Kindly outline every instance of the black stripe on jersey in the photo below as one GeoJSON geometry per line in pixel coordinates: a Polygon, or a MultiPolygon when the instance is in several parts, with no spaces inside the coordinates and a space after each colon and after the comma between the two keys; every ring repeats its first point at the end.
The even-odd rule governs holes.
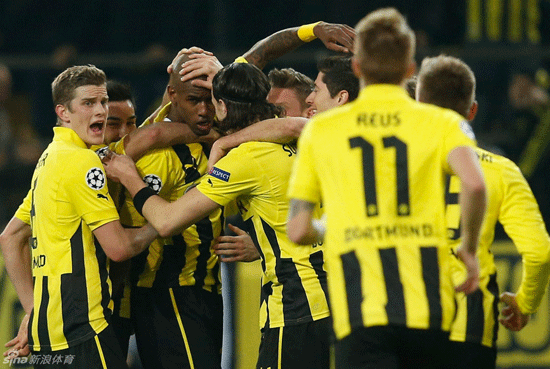
{"type": "Polygon", "coordinates": [[[483,295],[482,291],[478,289],[470,294],[466,296],[467,302],[467,312],[466,335],[468,342],[481,343],[483,336],[485,319],[484,318],[483,295]]]}
{"type": "Polygon", "coordinates": [[[386,288],[387,298],[386,311],[388,318],[389,324],[406,325],[406,315],[404,297],[403,286],[400,280],[400,277],[396,252],[395,248],[379,249],[379,252],[382,265],[386,288]]]}
{"type": "Polygon", "coordinates": [[[171,237],[173,245],[164,245],[162,248],[162,260],[153,282],[153,288],[162,287],[160,288],[169,287],[173,288],[179,286],[179,276],[187,262],[186,255],[187,245],[182,234],[179,234],[171,237]]]}
{"type": "MultiPolygon", "coordinates": [[[[29,331],[30,333],[30,327],[34,326],[33,325],[34,315],[35,311],[34,308],[31,312],[28,323],[29,331]]],[[[33,347],[34,345],[34,340],[32,334],[29,334],[28,337],[28,343],[30,347],[33,347]]],[[[36,277],[33,276],[32,278],[33,282],[33,290],[35,290],[36,277]]]]}
{"type": "Polygon", "coordinates": [[[264,327],[261,328],[263,332],[263,329],[269,328],[270,318],[269,301],[270,295],[271,297],[273,293],[272,284],[274,284],[270,281],[262,285],[260,301],[260,308],[265,302],[266,310],[266,316],[267,316],[264,327]]]}
{"type": "MultiPolygon", "coordinates": [[[[446,206],[458,205],[459,201],[459,193],[450,193],[451,176],[447,174],[445,181],[445,202],[446,206]]],[[[449,234],[448,239],[452,240],[456,240],[460,238],[460,228],[461,230],[460,218],[457,227],[459,228],[453,228],[449,227],[448,230],[449,234]]]]}
{"type": "Polygon", "coordinates": [[[347,301],[350,324],[352,328],[363,326],[363,319],[361,307],[363,299],[361,285],[361,268],[354,250],[351,252],[341,255],[342,266],[346,288],[347,301]]]}
{"type": "Polygon", "coordinates": [[[147,249],[142,252],[136,256],[131,259],[130,276],[131,284],[133,285],[137,285],[140,277],[141,273],[143,273],[149,252],[149,250],[147,249]]]}
{"type": "Polygon", "coordinates": [[[194,273],[195,281],[197,286],[204,286],[205,278],[207,274],[207,263],[212,254],[211,245],[213,240],[213,236],[212,223],[209,218],[210,217],[206,217],[201,220],[195,224],[200,243],[198,246],[199,254],[197,257],[196,269],[194,273]]]}
{"type": "Polygon", "coordinates": [[[266,270],[266,265],[265,256],[259,244],[258,238],[256,233],[252,219],[252,218],[247,219],[249,220],[243,221],[246,227],[245,231],[246,230],[249,234],[260,255],[262,270],[265,274],[266,270]]]}
{"type": "Polygon", "coordinates": [[[499,287],[497,281],[497,273],[493,273],[495,274],[490,275],[489,280],[487,287],[488,291],[494,296],[492,307],[493,310],[494,324],[492,341],[493,343],[493,347],[495,347],[498,336],[499,322],[498,323],[499,310],[498,306],[499,300],[499,287]]]}
{"type": "Polygon", "coordinates": [[[422,247],[420,250],[421,253],[423,277],[425,286],[429,309],[430,319],[430,328],[435,329],[440,329],[442,322],[442,311],[440,289],[440,272],[438,258],[438,251],[437,247],[422,247]]]}
{"type": "Polygon", "coordinates": [[[311,314],[305,289],[301,282],[295,263],[291,258],[282,258],[280,248],[275,231],[264,220],[260,218],[262,222],[262,227],[264,232],[273,251],[276,260],[275,265],[275,272],[278,280],[282,285],[282,300],[284,321],[291,321],[302,320],[306,317],[311,317],[311,314]]]}
{"type": "Polygon", "coordinates": [[[48,313],[47,309],[49,304],[48,277],[47,276],[42,276],[42,293],[40,307],[38,315],[38,336],[39,342],[41,349],[45,348],[50,346],[50,342],[48,326],[48,313]]]}
{"type": "MultiPolygon", "coordinates": [[[[243,222],[246,230],[249,234],[260,255],[262,271],[264,274],[266,271],[266,266],[265,255],[259,245],[258,237],[251,217],[243,222]]],[[[269,327],[269,314],[270,316],[269,307],[269,298],[272,294],[272,282],[268,282],[262,285],[260,299],[260,305],[261,307],[264,303],[266,307],[267,317],[264,327],[260,328],[263,330],[269,327]]]]}
{"type": "Polygon", "coordinates": [[[94,243],[96,250],[95,254],[98,261],[99,270],[101,287],[101,304],[103,308],[103,313],[107,320],[109,319],[112,313],[109,308],[109,304],[111,299],[111,295],[108,283],[109,275],[107,268],[107,257],[98,240],[94,237],[94,243]]]}
{"type": "Polygon", "coordinates": [[[95,333],[89,323],[89,316],[88,293],[86,282],[85,257],[82,228],[82,221],[78,228],[70,239],[72,271],[71,273],[61,275],[61,287],[63,330],[67,342],[76,341],[85,337],[89,337],[95,333]]]}
{"type": "Polygon", "coordinates": [[[180,160],[182,164],[182,168],[183,168],[186,174],[185,180],[185,184],[193,182],[201,177],[201,175],[197,168],[197,162],[195,158],[191,154],[191,152],[188,146],[184,144],[179,144],[181,145],[177,145],[171,146],[180,160]]]}
{"type": "Polygon", "coordinates": [[[323,252],[324,251],[320,250],[312,254],[311,253],[309,260],[316,274],[327,301],[329,297],[328,294],[327,276],[326,272],[323,267],[324,265],[324,257],[323,252]]]}

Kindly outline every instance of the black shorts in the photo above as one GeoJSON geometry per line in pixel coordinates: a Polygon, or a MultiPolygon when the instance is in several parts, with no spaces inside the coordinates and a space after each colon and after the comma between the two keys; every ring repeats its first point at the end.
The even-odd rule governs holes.
{"type": "Polygon", "coordinates": [[[360,328],[353,330],[351,334],[335,343],[335,357],[336,369],[352,368],[357,369],[403,369],[408,368],[415,369],[419,368],[428,369],[447,369],[450,357],[449,350],[448,332],[429,330],[411,329],[400,326],[375,326],[377,327],[360,328]]]}
{"type": "Polygon", "coordinates": [[[144,369],[174,368],[181,369],[189,368],[214,369],[221,369],[221,357],[223,326],[223,307],[221,295],[195,287],[179,287],[167,289],[134,287],[131,293],[131,312],[139,355],[144,369]]]}
{"type": "Polygon", "coordinates": [[[133,333],[133,327],[131,319],[123,318],[119,316],[111,315],[111,325],[115,333],[120,347],[123,355],[125,358],[128,356],[129,342],[130,338],[133,333]]]}
{"type": "Polygon", "coordinates": [[[454,358],[449,366],[449,369],[467,369],[471,368],[482,369],[496,369],[496,363],[497,351],[495,347],[492,348],[484,346],[480,343],[460,342],[450,341],[450,357],[454,358]]]}
{"type": "Polygon", "coordinates": [[[266,328],[262,334],[258,361],[256,367],[258,369],[278,368],[285,369],[290,369],[294,368],[299,369],[328,369],[330,366],[330,350],[332,331],[330,318],[325,318],[316,321],[277,328],[266,328]]]}
{"type": "Polygon", "coordinates": [[[88,369],[92,368],[103,369],[128,369],[126,359],[123,355],[112,327],[109,326],[93,338],[75,346],[62,350],[47,352],[43,351],[33,352],[29,358],[29,363],[33,364],[36,369],[88,369]]]}

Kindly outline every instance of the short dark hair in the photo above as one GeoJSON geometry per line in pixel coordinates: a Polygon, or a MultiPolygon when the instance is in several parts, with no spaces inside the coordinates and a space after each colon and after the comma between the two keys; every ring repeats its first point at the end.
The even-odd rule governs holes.
{"type": "Polygon", "coordinates": [[[119,81],[113,80],[107,80],[107,93],[109,97],[109,102],[116,102],[129,100],[135,108],[135,99],[133,95],[132,90],[129,84],[123,83],[119,81]]]}
{"type": "Polygon", "coordinates": [[[323,81],[326,85],[331,97],[334,98],[339,92],[344,90],[348,92],[349,97],[348,101],[352,101],[357,98],[359,91],[359,81],[352,70],[351,61],[351,56],[346,56],[336,55],[334,56],[330,56],[319,61],[317,65],[318,70],[324,74],[323,81]]]}
{"type": "Polygon", "coordinates": [[[284,115],[284,109],[268,102],[267,97],[271,86],[267,77],[262,71],[252,64],[244,63],[232,63],[221,69],[215,76],[212,82],[212,89],[213,95],[216,100],[223,100],[227,108],[227,115],[224,120],[220,122],[220,127],[224,132],[233,131],[237,131],[250,125],[258,121],[284,115]]]}
{"type": "Polygon", "coordinates": [[[285,68],[281,69],[273,68],[268,74],[268,78],[271,84],[271,87],[295,90],[300,102],[302,109],[306,108],[310,105],[306,103],[306,99],[313,90],[315,86],[314,81],[307,76],[291,68],[285,68]]]}

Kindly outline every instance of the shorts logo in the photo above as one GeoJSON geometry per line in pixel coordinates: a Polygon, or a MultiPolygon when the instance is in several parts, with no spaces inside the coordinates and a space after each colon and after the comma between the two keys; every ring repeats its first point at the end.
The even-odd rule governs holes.
{"type": "Polygon", "coordinates": [[[153,189],[157,194],[159,193],[162,187],[162,182],[161,178],[156,175],[152,174],[147,174],[143,179],[143,181],[147,184],[149,188],[153,189]]]}
{"type": "Polygon", "coordinates": [[[105,176],[103,172],[100,168],[94,167],[89,170],[86,175],[86,182],[88,186],[89,187],[94,190],[101,190],[105,185],[105,176]]]}
{"type": "Polygon", "coordinates": [[[207,173],[210,175],[223,181],[228,182],[230,177],[230,173],[227,172],[215,167],[214,167],[207,173]]]}
{"type": "Polygon", "coordinates": [[[109,150],[108,146],[106,146],[96,150],[96,154],[101,158],[99,159],[104,159],[107,154],[109,150]]]}
{"type": "Polygon", "coordinates": [[[461,121],[460,126],[460,128],[465,135],[470,138],[470,139],[475,140],[475,135],[470,125],[467,121],[461,121]]]}

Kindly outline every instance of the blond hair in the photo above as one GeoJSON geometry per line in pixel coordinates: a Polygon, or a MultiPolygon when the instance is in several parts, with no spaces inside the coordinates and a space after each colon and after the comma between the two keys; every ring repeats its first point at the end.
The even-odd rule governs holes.
{"type": "Polygon", "coordinates": [[[367,14],[356,26],[355,50],[362,76],[367,83],[379,83],[400,84],[406,76],[409,66],[413,62],[416,42],[414,33],[401,13],[394,8],[383,8],[367,14]]]}

